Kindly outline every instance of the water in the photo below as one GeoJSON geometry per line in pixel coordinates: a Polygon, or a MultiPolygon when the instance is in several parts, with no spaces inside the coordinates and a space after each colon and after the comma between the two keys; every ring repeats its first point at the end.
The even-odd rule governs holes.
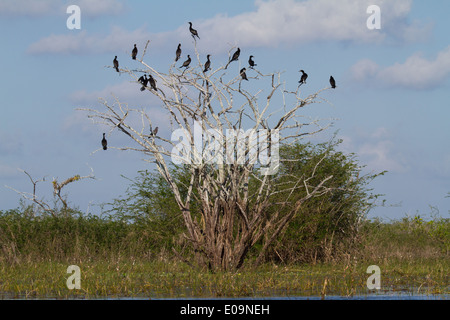
{"type": "Polygon", "coordinates": [[[0,294],[0,300],[278,300],[290,300],[294,301],[299,300],[375,300],[450,300],[450,295],[432,295],[420,294],[416,295],[412,294],[397,294],[385,294],[363,295],[357,295],[349,297],[343,296],[333,296],[333,295],[321,297],[322,296],[290,296],[286,297],[282,296],[276,297],[253,297],[231,298],[211,298],[207,297],[199,298],[195,297],[173,298],[160,298],[141,296],[143,297],[91,297],[87,298],[77,297],[64,298],[47,296],[48,297],[27,297],[23,295],[4,294],[0,294]]]}

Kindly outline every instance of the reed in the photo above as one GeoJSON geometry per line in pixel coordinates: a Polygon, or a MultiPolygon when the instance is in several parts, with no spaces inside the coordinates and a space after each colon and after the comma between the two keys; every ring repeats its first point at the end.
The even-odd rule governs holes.
{"type": "Polygon", "coordinates": [[[449,294],[449,278],[450,262],[448,249],[450,224],[448,219],[439,219],[424,221],[416,217],[385,223],[378,221],[367,221],[360,228],[357,245],[345,251],[338,257],[324,261],[312,260],[301,263],[284,262],[276,259],[268,259],[266,263],[256,268],[251,263],[254,256],[239,270],[232,272],[213,272],[188,265],[172,253],[171,247],[176,245],[181,255],[189,254],[172,233],[171,238],[151,223],[132,224],[108,218],[77,215],[62,218],[26,216],[15,210],[0,214],[0,294],[8,298],[55,298],[59,299],[121,297],[167,298],[194,297],[223,297],[326,296],[334,295],[349,296],[371,293],[366,287],[368,265],[380,266],[382,290],[412,294],[449,294]],[[77,265],[81,272],[81,289],[68,289],[66,282],[70,275],[67,271],[68,265],[77,265]]]}

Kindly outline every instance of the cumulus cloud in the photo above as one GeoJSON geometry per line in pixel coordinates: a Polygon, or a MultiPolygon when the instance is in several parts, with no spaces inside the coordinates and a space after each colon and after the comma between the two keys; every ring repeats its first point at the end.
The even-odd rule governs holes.
{"type": "MultiPolygon", "coordinates": [[[[113,27],[110,34],[106,36],[96,35],[89,35],[85,29],[80,32],[60,35],[51,35],[36,42],[30,45],[28,49],[28,53],[33,54],[44,54],[48,53],[57,54],[94,54],[118,52],[123,52],[123,48],[129,47],[131,42],[138,43],[146,43],[147,40],[153,38],[151,34],[145,31],[145,28],[140,28],[133,31],[129,32],[119,27],[113,27]]],[[[130,54],[132,49],[130,48],[130,54]]]]}
{"type": "Polygon", "coordinates": [[[362,161],[361,162],[365,164],[369,170],[379,172],[386,170],[392,172],[405,172],[409,170],[409,166],[405,158],[402,153],[396,150],[395,142],[393,141],[389,130],[381,126],[372,132],[368,132],[358,129],[354,137],[344,136],[343,138],[342,148],[345,152],[357,154],[362,161]]]}
{"type": "MultiPolygon", "coordinates": [[[[222,14],[206,19],[193,22],[200,35],[201,41],[197,44],[200,50],[208,50],[211,54],[227,52],[231,46],[236,45],[248,47],[276,47],[280,45],[295,45],[318,41],[338,41],[364,43],[378,43],[391,36],[406,41],[422,38],[430,31],[419,24],[408,22],[408,16],[411,10],[411,0],[343,0],[339,1],[319,0],[296,1],[292,0],[275,0],[269,1],[255,0],[255,11],[246,12],[233,16],[222,14]],[[379,5],[382,11],[382,30],[374,30],[367,29],[368,6],[374,4],[379,5]]],[[[112,52],[119,47],[128,46],[131,39],[139,39],[143,41],[150,39],[157,45],[164,46],[172,45],[181,41],[190,41],[187,21],[177,29],[163,33],[153,34],[142,28],[129,32],[119,29],[112,29],[109,35],[99,34],[92,35],[84,34],[76,36],[68,35],[52,36],[40,40],[32,45],[29,51],[33,53],[44,53],[83,52],[87,53],[112,52]],[[74,47],[68,46],[65,38],[73,42],[76,47],[74,51],[68,51],[74,47]],[[53,46],[47,46],[51,41],[53,46]]]]}
{"type": "Polygon", "coordinates": [[[98,0],[94,1],[90,0],[72,0],[68,1],[54,0],[19,0],[0,0],[0,16],[19,17],[44,17],[54,15],[66,15],[66,10],[69,5],[78,5],[84,17],[96,17],[106,15],[117,15],[124,11],[124,6],[119,0],[98,0]]]}
{"type": "Polygon", "coordinates": [[[383,68],[371,60],[362,60],[358,62],[352,67],[351,72],[353,79],[360,81],[365,81],[388,87],[392,87],[407,88],[415,90],[424,90],[436,88],[442,84],[450,75],[450,46],[438,53],[434,59],[428,59],[424,57],[422,53],[416,53],[407,58],[405,62],[396,64],[383,68]]]}

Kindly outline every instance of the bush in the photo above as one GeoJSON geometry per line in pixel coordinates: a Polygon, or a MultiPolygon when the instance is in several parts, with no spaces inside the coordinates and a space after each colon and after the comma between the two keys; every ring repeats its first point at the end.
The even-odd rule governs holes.
{"type": "MultiPolygon", "coordinates": [[[[282,193],[288,192],[292,185],[292,176],[311,176],[314,170],[314,177],[309,183],[313,185],[327,176],[334,175],[328,185],[330,192],[311,199],[305,203],[300,212],[265,258],[290,262],[300,261],[305,262],[325,260],[336,257],[351,247],[354,243],[357,234],[359,222],[373,205],[378,196],[371,193],[368,184],[377,176],[383,174],[361,175],[361,169],[354,155],[346,155],[336,150],[341,141],[335,141],[327,144],[298,144],[280,149],[281,167],[275,179],[279,179],[280,193],[271,200],[273,204],[285,198],[282,193]],[[299,158],[303,160],[294,162],[288,160],[299,158]],[[320,158],[320,166],[315,167],[320,158]]],[[[122,199],[117,199],[112,203],[114,215],[123,219],[133,221],[153,221],[164,242],[174,244],[176,239],[180,239],[184,229],[183,221],[170,189],[158,172],[140,171],[138,176],[127,191],[127,196],[122,199]]],[[[182,167],[172,167],[173,173],[183,183],[186,169],[182,167]]],[[[302,189],[291,197],[290,202],[292,203],[304,196],[306,191],[302,189]]],[[[194,202],[191,204],[193,214],[199,214],[194,202]]],[[[252,181],[248,188],[257,188],[258,181],[252,181]]],[[[260,246],[256,245],[251,254],[256,255],[260,246]]],[[[273,205],[274,211],[278,207],[273,205]]],[[[287,205],[285,212],[289,209],[287,205]]]]}
{"type": "MultiPolygon", "coordinates": [[[[350,250],[356,242],[359,224],[366,214],[374,205],[376,200],[380,195],[373,195],[368,186],[371,181],[384,173],[365,175],[361,175],[362,168],[358,164],[356,158],[353,154],[348,155],[336,150],[341,141],[331,141],[333,142],[315,145],[311,144],[299,144],[281,149],[282,168],[279,173],[286,181],[286,191],[289,187],[289,175],[310,177],[315,173],[309,184],[314,186],[316,182],[321,180],[328,176],[333,175],[333,179],[328,182],[327,186],[331,191],[313,198],[303,204],[299,213],[293,220],[267,258],[279,260],[286,262],[307,262],[326,261],[339,257],[350,250]],[[291,162],[295,158],[304,159],[300,162],[291,162]],[[315,166],[320,159],[320,166],[315,166]]],[[[306,195],[306,190],[303,189],[292,197],[292,203],[306,195]]]]}

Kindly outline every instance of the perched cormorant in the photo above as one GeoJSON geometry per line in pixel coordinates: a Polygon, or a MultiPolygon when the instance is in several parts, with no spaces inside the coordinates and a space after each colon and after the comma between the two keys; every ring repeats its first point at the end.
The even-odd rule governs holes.
{"type": "Polygon", "coordinates": [[[248,60],[250,68],[254,68],[252,67],[257,66],[253,60],[253,58],[252,60],[253,56],[252,54],[249,58],[249,62],[248,60]]]}
{"type": "Polygon", "coordinates": [[[102,144],[103,150],[107,150],[107,141],[105,137],[105,133],[103,133],[103,138],[101,142],[102,144]]]}
{"type": "Polygon", "coordinates": [[[138,50],[136,46],[136,44],[134,44],[134,49],[132,51],[132,59],[135,60],[136,60],[136,55],[137,57],[138,50]]]}
{"type": "Polygon", "coordinates": [[[228,66],[231,62],[236,61],[238,60],[240,53],[240,48],[237,48],[237,49],[230,60],[225,67],[226,70],[228,66]]]}
{"type": "Polygon", "coordinates": [[[158,127],[157,127],[153,130],[152,135],[156,136],[156,135],[158,132],[158,127]]]}
{"type": "Polygon", "coordinates": [[[191,60],[190,55],[186,55],[188,56],[188,58],[183,64],[181,67],[183,67],[187,68],[191,62],[191,60]]]}
{"type": "Polygon", "coordinates": [[[210,60],[210,54],[207,55],[207,60],[204,66],[204,71],[202,72],[206,73],[209,69],[210,70],[211,61],[210,60]]]}
{"type": "Polygon", "coordinates": [[[142,84],[142,85],[141,89],[139,90],[144,91],[147,86],[149,79],[147,79],[146,75],[142,76],[137,80],[142,84]]]}
{"type": "Polygon", "coordinates": [[[119,63],[117,59],[117,57],[116,55],[113,61],[114,68],[115,68],[118,73],[119,71],[119,63]]]}
{"type": "Polygon", "coordinates": [[[189,22],[190,28],[189,26],[190,33],[191,31],[192,36],[194,39],[195,41],[195,37],[196,35],[198,39],[200,39],[198,35],[198,34],[197,30],[196,30],[192,28],[192,24],[193,23],[189,22]]]}
{"type": "Polygon", "coordinates": [[[302,75],[300,80],[299,83],[302,84],[306,83],[307,77],[308,79],[308,74],[305,73],[304,70],[300,70],[299,72],[302,72],[302,75]]]}
{"type": "Polygon", "coordinates": [[[178,61],[181,55],[182,50],[181,49],[181,44],[178,44],[178,46],[176,52],[176,57],[175,61],[178,61]]]}
{"type": "Polygon", "coordinates": [[[247,80],[248,81],[245,71],[246,71],[246,68],[243,68],[240,70],[240,74],[243,80],[247,80]]]}
{"type": "Polygon", "coordinates": [[[156,80],[151,76],[153,75],[149,74],[149,78],[148,81],[149,81],[151,86],[153,90],[157,91],[156,82],[156,80]]]}
{"type": "Polygon", "coordinates": [[[330,81],[329,79],[331,87],[334,89],[336,88],[336,83],[334,78],[332,77],[334,76],[330,76],[330,81]]]}

